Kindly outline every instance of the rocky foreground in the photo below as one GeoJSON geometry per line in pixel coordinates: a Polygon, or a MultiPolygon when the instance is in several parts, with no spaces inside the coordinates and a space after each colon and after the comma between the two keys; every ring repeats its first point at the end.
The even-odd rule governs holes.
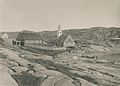
{"type": "Polygon", "coordinates": [[[78,54],[62,53],[58,54],[54,56],[45,55],[41,54],[32,53],[24,50],[19,49],[19,50],[3,48],[0,48],[0,86],[120,86],[120,64],[115,64],[108,62],[100,61],[87,58],[83,58],[82,56],[78,54]]]}

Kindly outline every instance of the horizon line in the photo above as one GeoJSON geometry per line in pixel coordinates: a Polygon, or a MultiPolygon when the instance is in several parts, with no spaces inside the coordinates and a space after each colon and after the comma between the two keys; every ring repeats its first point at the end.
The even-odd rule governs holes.
{"type": "MultiPolygon", "coordinates": [[[[110,28],[120,28],[120,26],[112,26],[108,27],[104,26],[93,26],[89,27],[79,28],[71,28],[63,29],[62,27],[62,30],[66,30],[79,29],[87,29],[100,28],[105,28],[103,29],[107,28],[105,29],[110,28]]],[[[19,30],[15,31],[0,31],[1,32],[20,32],[25,30],[26,31],[41,32],[48,31],[57,31],[57,27],[56,30],[47,30],[37,31],[24,29],[19,30]]]]}

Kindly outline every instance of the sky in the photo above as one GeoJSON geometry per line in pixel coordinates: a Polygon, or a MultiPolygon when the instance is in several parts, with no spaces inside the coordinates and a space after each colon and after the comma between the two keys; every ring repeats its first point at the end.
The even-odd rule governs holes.
{"type": "Polygon", "coordinates": [[[0,0],[0,31],[19,31],[24,30],[41,31],[52,30],[56,30],[59,24],[61,25],[62,29],[80,29],[92,27],[120,27],[120,0],[0,0]]]}

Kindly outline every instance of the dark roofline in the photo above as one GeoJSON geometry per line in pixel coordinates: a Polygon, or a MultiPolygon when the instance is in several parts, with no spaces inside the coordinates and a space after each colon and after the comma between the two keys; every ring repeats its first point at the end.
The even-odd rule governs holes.
{"type": "Polygon", "coordinates": [[[34,32],[32,33],[28,33],[24,32],[26,33],[22,32],[19,32],[18,36],[17,36],[16,40],[20,41],[29,40],[43,40],[41,36],[38,34],[34,32]]]}

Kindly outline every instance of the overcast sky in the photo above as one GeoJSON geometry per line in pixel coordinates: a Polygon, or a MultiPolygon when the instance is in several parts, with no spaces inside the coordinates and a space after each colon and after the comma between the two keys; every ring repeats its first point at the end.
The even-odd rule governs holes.
{"type": "Polygon", "coordinates": [[[98,26],[113,27],[120,27],[120,0],[0,0],[0,30],[3,31],[19,31],[24,29],[29,30],[39,31],[48,30],[56,30],[58,25],[61,24],[61,25],[63,29],[82,28],[98,26]]]}

